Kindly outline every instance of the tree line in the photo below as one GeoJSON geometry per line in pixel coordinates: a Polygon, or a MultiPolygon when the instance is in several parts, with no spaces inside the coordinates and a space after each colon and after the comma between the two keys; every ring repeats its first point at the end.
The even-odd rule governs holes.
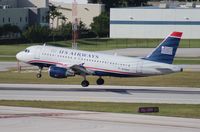
{"type": "Polygon", "coordinates": [[[14,25],[8,24],[4,24],[6,25],[0,26],[0,36],[6,36],[10,34],[22,33],[21,32],[21,31],[19,27],[14,25]]]}
{"type": "MultiPolygon", "coordinates": [[[[49,10],[48,15],[46,19],[50,20],[51,19],[53,23],[55,19],[56,18],[61,19],[64,21],[61,25],[56,27],[57,28],[52,28],[48,26],[33,25],[29,25],[28,27],[23,30],[21,30],[16,26],[8,24],[4,25],[5,26],[0,27],[0,36],[7,35],[14,33],[22,34],[21,35],[21,37],[26,40],[30,42],[42,42],[60,40],[64,40],[71,39],[72,35],[71,36],[72,30],[72,24],[71,22],[67,22],[66,23],[67,19],[60,11],[59,13],[58,7],[54,6],[53,4],[49,4],[49,10]]],[[[90,0],[90,2],[95,3],[101,3],[105,4],[105,11],[103,12],[98,16],[93,18],[93,22],[91,23],[90,28],[87,28],[85,24],[81,21],[79,22],[78,26],[79,34],[79,38],[94,37],[108,37],[109,33],[109,18],[110,8],[117,7],[131,7],[136,6],[147,5],[147,0],[142,0],[138,1],[132,0],[90,0]]]]}

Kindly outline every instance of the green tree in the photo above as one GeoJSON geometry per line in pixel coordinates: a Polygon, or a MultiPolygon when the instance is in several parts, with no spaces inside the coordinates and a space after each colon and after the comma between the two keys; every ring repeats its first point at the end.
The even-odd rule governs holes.
{"type": "Polygon", "coordinates": [[[26,29],[23,33],[24,38],[31,42],[45,42],[47,41],[49,37],[50,31],[49,27],[46,26],[34,25],[29,27],[28,26],[27,31],[26,29]]]}
{"type": "Polygon", "coordinates": [[[4,35],[13,36],[11,35],[21,34],[21,31],[18,26],[9,24],[6,24],[0,27],[0,36],[4,35]]]}
{"type": "Polygon", "coordinates": [[[52,31],[52,35],[53,35],[57,38],[66,39],[64,40],[69,39],[71,39],[72,34],[71,36],[72,32],[72,23],[70,22],[66,24],[64,23],[57,28],[59,29],[53,29],[52,31]]]}
{"type": "MultiPolygon", "coordinates": [[[[66,23],[62,23],[62,25],[61,25],[57,28],[56,29],[52,29],[51,35],[54,40],[62,40],[71,39],[72,35],[72,23],[70,22],[66,23]]],[[[81,20],[78,25],[78,32],[79,38],[92,37],[94,37],[95,36],[93,32],[93,35],[91,32],[81,20]]]]}
{"type": "Polygon", "coordinates": [[[14,33],[21,33],[21,31],[19,27],[15,25],[11,25],[11,32],[14,33]]]}
{"type": "Polygon", "coordinates": [[[99,37],[107,37],[109,33],[109,17],[108,13],[104,12],[103,12],[98,16],[93,18],[93,23],[91,23],[91,30],[99,37]]]}
{"type": "Polygon", "coordinates": [[[56,6],[50,3],[49,6],[49,10],[48,14],[50,14],[46,17],[49,17],[47,18],[52,20],[52,26],[53,28],[54,21],[57,16],[57,23],[58,25],[58,21],[61,16],[62,18],[62,13],[58,11],[56,6]]]}
{"type": "Polygon", "coordinates": [[[95,37],[96,35],[92,32],[91,31],[91,30],[86,27],[86,24],[81,21],[80,21],[78,25],[79,34],[79,38],[84,38],[95,37]]]}
{"type": "Polygon", "coordinates": [[[3,29],[4,28],[0,27],[0,36],[4,35],[3,34],[3,29]]]}

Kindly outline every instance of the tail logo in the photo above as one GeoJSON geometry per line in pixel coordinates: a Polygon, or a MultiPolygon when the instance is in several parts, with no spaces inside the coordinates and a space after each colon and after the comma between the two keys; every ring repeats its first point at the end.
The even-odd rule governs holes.
{"type": "Polygon", "coordinates": [[[173,47],[163,46],[161,48],[161,54],[172,55],[173,55],[173,47]]]}

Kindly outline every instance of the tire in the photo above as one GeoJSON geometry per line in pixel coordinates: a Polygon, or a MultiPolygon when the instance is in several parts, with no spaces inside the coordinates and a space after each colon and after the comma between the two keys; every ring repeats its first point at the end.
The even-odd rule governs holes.
{"type": "Polygon", "coordinates": [[[41,78],[42,76],[42,74],[38,73],[36,76],[37,78],[41,78]]]}
{"type": "Polygon", "coordinates": [[[97,84],[98,85],[103,85],[104,83],[104,79],[100,78],[99,79],[98,78],[96,82],[97,84]]]}
{"type": "Polygon", "coordinates": [[[83,86],[81,87],[88,87],[89,86],[89,82],[87,80],[83,80],[85,81],[82,81],[81,85],[83,86]]]}

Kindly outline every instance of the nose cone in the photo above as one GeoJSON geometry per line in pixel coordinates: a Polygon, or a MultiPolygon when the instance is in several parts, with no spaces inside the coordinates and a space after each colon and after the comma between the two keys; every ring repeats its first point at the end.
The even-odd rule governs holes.
{"type": "Polygon", "coordinates": [[[17,53],[16,55],[16,59],[19,60],[20,60],[20,53],[17,53]]]}
{"type": "Polygon", "coordinates": [[[16,54],[16,59],[19,61],[23,61],[22,58],[22,53],[20,52],[16,54]]]}

